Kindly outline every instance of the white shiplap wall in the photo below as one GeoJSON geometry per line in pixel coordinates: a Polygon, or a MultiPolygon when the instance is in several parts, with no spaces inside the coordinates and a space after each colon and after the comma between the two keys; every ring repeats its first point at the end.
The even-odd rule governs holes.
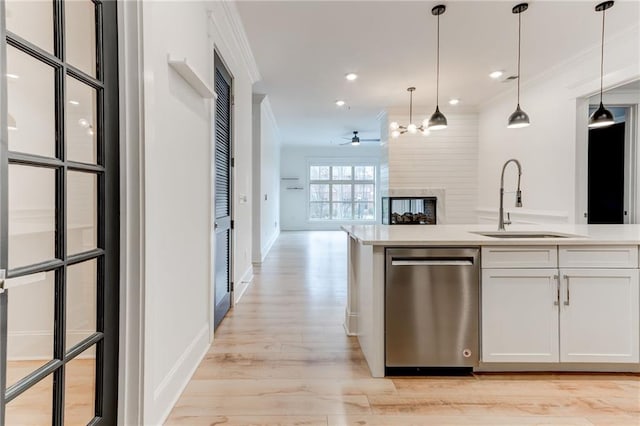
{"type": "MultiPolygon", "coordinates": [[[[476,113],[458,114],[446,113],[449,128],[433,132],[428,136],[404,134],[397,139],[390,139],[388,147],[389,190],[419,188],[444,188],[446,192],[446,223],[476,223],[477,184],[478,150],[478,117],[476,113]]],[[[408,117],[390,114],[388,120],[404,123],[408,122],[408,117]]]]}

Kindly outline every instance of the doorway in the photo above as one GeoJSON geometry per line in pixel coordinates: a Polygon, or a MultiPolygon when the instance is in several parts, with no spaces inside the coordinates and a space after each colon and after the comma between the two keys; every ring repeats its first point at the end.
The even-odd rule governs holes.
{"type": "Polygon", "coordinates": [[[47,425],[81,424],[114,425],[117,420],[118,308],[119,295],[118,102],[117,27],[116,3],[95,0],[34,2],[8,0],[0,3],[0,161],[0,270],[6,271],[7,278],[0,292],[0,425],[30,424],[47,425]]]}
{"type": "Polygon", "coordinates": [[[217,97],[215,104],[215,151],[214,214],[215,218],[214,227],[215,254],[214,289],[214,330],[218,327],[231,307],[233,287],[232,278],[232,248],[233,244],[232,195],[233,182],[232,177],[233,158],[232,145],[232,109],[233,103],[232,78],[222,60],[216,52],[214,56],[215,66],[215,89],[217,97]]]}
{"type": "Polygon", "coordinates": [[[631,137],[632,107],[609,107],[614,116],[616,123],[608,127],[588,129],[587,206],[587,224],[616,224],[631,223],[630,219],[633,201],[632,180],[631,137]]]}

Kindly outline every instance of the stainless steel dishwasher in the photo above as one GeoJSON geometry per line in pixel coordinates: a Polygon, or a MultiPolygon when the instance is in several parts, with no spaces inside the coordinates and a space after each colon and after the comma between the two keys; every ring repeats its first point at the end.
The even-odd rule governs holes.
{"type": "Polygon", "coordinates": [[[385,341],[386,367],[389,375],[397,370],[420,371],[438,370],[467,371],[479,362],[479,248],[387,248],[386,253],[385,302],[385,341]]]}

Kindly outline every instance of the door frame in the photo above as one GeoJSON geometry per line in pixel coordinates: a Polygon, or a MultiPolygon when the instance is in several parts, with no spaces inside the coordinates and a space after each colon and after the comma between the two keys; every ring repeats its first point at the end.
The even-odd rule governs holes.
{"type": "MultiPolygon", "coordinates": [[[[215,162],[216,154],[215,150],[216,144],[215,124],[216,116],[216,103],[218,95],[215,91],[211,104],[210,120],[211,124],[210,132],[211,136],[210,163],[210,185],[211,189],[210,200],[210,267],[209,314],[210,342],[214,341],[215,319],[215,260],[216,256],[215,249],[216,245],[215,226],[215,196],[216,192],[215,177],[216,169],[215,162]]],[[[230,154],[231,158],[229,192],[229,203],[231,222],[235,223],[235,202],[234,198],[235,188],[235,169],[234,165],[235,151],[235,126],[234,101],[235,79],[230,67],[224,58],[218,46],[214,44],[211,51],[212,76],[214,91],[215,89],[215,80],[216,58],[220,61],[231,81],[230,90],[231,101],[230,110],[230,154]]],[[[234,280],[235,229],[232,225],[230,230],[229,255],[229,279],[231,287],[230,294],[230,303],[232,309],[235,304],[234,289],[232,284],[234,280]]]]}

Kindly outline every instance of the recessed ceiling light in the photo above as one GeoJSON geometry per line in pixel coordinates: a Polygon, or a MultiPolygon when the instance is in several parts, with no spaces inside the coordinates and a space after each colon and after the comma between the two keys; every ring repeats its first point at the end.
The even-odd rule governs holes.
{"type": "Polygon", "coordinates": [[[12,79],[19,79],[20,77],[18,75],[14,74],[7,73],[6,76],[7,78],[12,79]]]}
{"type": "Polygon", "coordinates": [[[75,100],[71,100],[68,102],[72,105],[76,105],[75,106],[79,105],[79,102],[75,100]]]}
{"type": "Polygon", "coordinates": [[[452,105],[457,105],[460,101],[460,100],[456,98],[453,98],[449,100],[449,104],[452,105]]]}
{"type": "Polygon", "coordinates": [[[340,107],[345,105],[345,101],[343,100],[337,100],[335,103],[336,105],[340,107]]]}
{"type": "Polygon", "coordinates": [[[349,73],[345,75],[345,78],[350,81],[353,81],[357,79],[358,77],[358,75],[354,73],[349,73]]]}
{"type": "Polygon", "coordinates": [[[492,79],[496,79],[500,78],[503,74],[503,71],[501,71],[497,70],[490,73],[489,75],[492,79]]]}

